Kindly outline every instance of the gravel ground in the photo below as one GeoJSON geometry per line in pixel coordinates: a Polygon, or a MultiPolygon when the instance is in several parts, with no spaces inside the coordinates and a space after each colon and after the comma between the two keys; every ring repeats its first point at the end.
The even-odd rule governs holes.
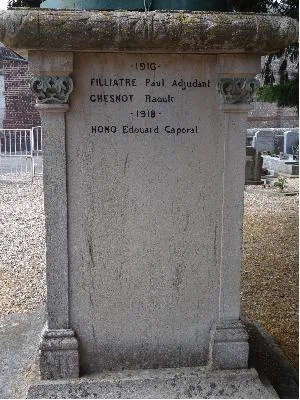
{"type": "Polygon", "coordinates": [[[0,318],[8,314],[32,311],[41,306],[45,299],[45,239],[44,224],[43,201],[43,193],[42,178],[36,178],[32,184],[29,176],[26,183],[0,180],[0,220],[0,280],[1,284],[0,297],[0,318]]]}
{"type": "MultiPolygon", "coordinates": [[[[298,196],[288,196],[274,188],[247,186],[245,190],[244,249],[244,257],[242,281],[242,305],[249,318],[260,322],[282,348],[296,366],[298,358],[298,218],[298,196]]],[[[45,302],[45,269],[43,195],[42,181],[37,177],[33,182],[21,183],[5,181],[0,181],[0,238],[0,280],[1,284],[0,299],[0,319],[8,314],[23,313],[35,310],[45,302]]],[[[292,192],[298,191],[298,180],[288,180],[287,191],[292,192]]]]}
{"type": "Polygon", "coordinates": [[[259,321],[279,345],[295,367],[298,367],[298,307],[299,249],[298,226],[298,195],[291,196],[298,191],[299,179],[288,179],[286,187],[282,193],[274,187],[247,186],[245,192],[244,235],[244,257],[242,277],[242,305],[249,319],[259,321]]]}

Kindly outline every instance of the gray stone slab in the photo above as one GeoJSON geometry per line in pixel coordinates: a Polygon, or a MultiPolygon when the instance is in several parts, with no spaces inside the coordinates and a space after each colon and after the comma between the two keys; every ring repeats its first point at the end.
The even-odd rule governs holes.
{"type": "Polygon", "coordinates": [[[282,152],[292,154],[292,145],[297,145],[299,142],[299,128],[264,128],[258,129],[252,128],[247,130],[246,136],[249,141],[252,137],[252,145],[256,150],[260,152],[265,151],[274,151],[276,148],[278,152],[282,152]],[[281,140],[281,136],[284,136],[284,140],[281,140]]]}
{"type": "Polygon", "coordinates": [[[297,131],[289,131],[291,130],[284,132],[284,150],[283,148],[284,153],[289,154],[293,154],[293,148],[292,150],[293,145],[295,148],[299,143],[299,130],[297,131]]]}
{"type": "Polygon", "coordinates": [[[253,137],[258,130],[270,131],[274,132],[274,135],[283,135],[285,131],[299,131],[299,128],[291,128],[287,127],[277,128],[279,127],[273,128],[266,128],[259,127],[255,128],[248,128],[246,131],[246,136],[249,137],[253,137]]]}
{"type": "MultiPolygon", "coordinates": [[[[82,371],[90,373],[119,368],[148,368],[205,365],[208,358],[208,347],[211,322],[217,319],[219,303],[219,265],[222,225],[221,217],[223,201],[221,172],[224,168],[223,139],[219,134],[220,116],[215,111],[217,100],[215,88],[216,74],[216,56],[185,55],[184,61],[180,55],[143,55],[143,64],[152,66],[156,70],[139,71],[141,55],[109,54],[75,54],[73,78],[76,83],[76,95],[66,116],[67,133],[69,274],[70,294],[70,323],[80,342],[80,360],[82,371]],[[213,171],[210,162],[214,156],[213,171]]],[[[233,287],[234,278],[231,274],[230,302],[238,289],[233,287]]],[[[240,145],[236,140],[230,148],[234,149],[240,145]]],[[[241,207],[241,200],[234,208],[241,207]]],[[[231,204],[227,210],[234,210],[231,204]]]]}
{"type": "Polygon", "coordinates": [[[278,398],[275,392],[262,384],[255,370],[241,370],[211,371],[206,368],[179,368],[173,369],[126,371],[118,373],[109,373],[72,380],[42,381],[31,387],[28,394],[27,398],[126,398],[135,399],[152,398],[156,399],[167,398],[207,398],[216,399],[220,398],[243,399],[278,398]]]}

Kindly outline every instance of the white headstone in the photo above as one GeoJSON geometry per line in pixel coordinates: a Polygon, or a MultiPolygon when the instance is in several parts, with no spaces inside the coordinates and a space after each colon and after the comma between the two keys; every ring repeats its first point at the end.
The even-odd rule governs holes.
{"type": "Polygon", "coordinates": [[[255,133],[253,140],[252,145],[258,152],[269,151],[273,152],[275,147],[274,144],[274,138],[275,134],[273,129],[267,129],[269,130],[261,129],[255,133]]]}

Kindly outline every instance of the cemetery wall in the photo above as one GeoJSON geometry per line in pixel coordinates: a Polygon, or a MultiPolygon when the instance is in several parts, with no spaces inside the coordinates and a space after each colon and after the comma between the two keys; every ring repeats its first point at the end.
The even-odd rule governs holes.
{"type": "Polygon", "coordinates": [[[253,109],[249,112],[248,117],[248,128],[293,128],[299,126],[299,121],[296,109],[292,108],[280,108],[275,104],[271,103],[253,102],[253,109]]]}

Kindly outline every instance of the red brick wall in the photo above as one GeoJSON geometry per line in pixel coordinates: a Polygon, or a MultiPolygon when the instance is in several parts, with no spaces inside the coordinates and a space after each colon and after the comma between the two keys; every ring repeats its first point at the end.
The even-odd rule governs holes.
{"type": "Polygon", "coordinates": [[[5,107],[5,117],[3,121],[3,128],[30,128],[41,124],[39,114],[34,107],[35,103],[35,99],[30,90],[30,80],[32,76],[28,71],[28,64],[23,62],[6,60],[3,61],[4,81],[5,89],[4,87],[5,107]]]}

